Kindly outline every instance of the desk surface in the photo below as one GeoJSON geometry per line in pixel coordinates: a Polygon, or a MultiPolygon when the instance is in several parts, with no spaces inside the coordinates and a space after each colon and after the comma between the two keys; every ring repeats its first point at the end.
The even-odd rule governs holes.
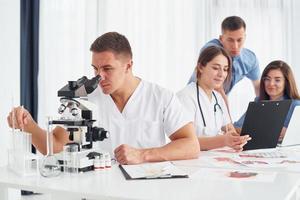
{"type": "MultiPolygon", "coordinates": [[[[58,177],[52,178],[45,178],[40,176],[26,177],[21,177],[15,174],[5,167],[1,167],[0,176],[0,186],[7,187],[17,188],[45,193],[51,193],[71,198],[80,197],[99,199],[209,199],[213,200],[220,199],[268,199],[277,200],[290,199],[294,194],[299,184],[300,178],[300,174],[290,173],[278,172],[272,182],[261,182],[237,180],[216,180],[200,176],[192,176],[186,179],[143,180],[130,181],[126,181],[117,165],[114,165],[112,169],[106,173],[92,172],[83,173],[71,176],[64,173],[58,177]]],[[[192,174],[200,168],[188,167],[188,171],[192,174]]]]}

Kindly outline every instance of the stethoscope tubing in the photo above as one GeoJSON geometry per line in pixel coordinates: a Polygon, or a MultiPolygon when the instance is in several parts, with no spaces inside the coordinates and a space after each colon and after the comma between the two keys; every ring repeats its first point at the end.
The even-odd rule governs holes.
{"type": "MultiPolygon", "coordinates": [[[[200,102],[199,95],[199,91],[198,80],[196,83],[197,99],[198,105],[201,115],[204,127],[206,127],[206,123],[202,109],[200,102]]],[[[218,102],[218,100],[215,93],[212,90],[212,93],[214,97],[216,104],[215,102],[214,109],[214,113],[216,113],[217,109],[218,106],[222,112],[223,112],[221,107],[218,102]]]]}

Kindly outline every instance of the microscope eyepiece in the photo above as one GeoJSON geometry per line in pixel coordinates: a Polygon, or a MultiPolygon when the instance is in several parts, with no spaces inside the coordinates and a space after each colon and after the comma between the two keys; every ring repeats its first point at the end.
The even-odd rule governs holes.
{"type": "Polygon", "coordinates": [[[101,79],[100,75],[98,75],[94,77],[90,79],[89,79],[85,76],[84,76],[80,78],[76,81],[68,81],[68,84],[66,85],[58,91],[58,96],[61,97],[74,98],[85,97],[89,94],[93,92],[97,87],[101,79]]]}

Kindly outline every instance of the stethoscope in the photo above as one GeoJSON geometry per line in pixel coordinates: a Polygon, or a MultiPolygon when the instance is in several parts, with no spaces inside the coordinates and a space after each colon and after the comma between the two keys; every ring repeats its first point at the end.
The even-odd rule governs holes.
{"type": "MultiPolygon", "coordinates": [[[[206,127],[206,123],[203,113],[199,98],[199,91],[198,82],[196,82],[196,86],[197,96],[198,106],[201,114],[204,127],[205,130],[206,127]]],[[[215,101],[214,108],[214,114],[216,115],[217,109],[218,107],[223,115],[223,111],[219,103],[218,104],[218,100],[215,93],[212,90],[212,93],[214,97],[215,101]]],[[[215,118],[215,125],[216,123],[216,116],[215,118]]]]}

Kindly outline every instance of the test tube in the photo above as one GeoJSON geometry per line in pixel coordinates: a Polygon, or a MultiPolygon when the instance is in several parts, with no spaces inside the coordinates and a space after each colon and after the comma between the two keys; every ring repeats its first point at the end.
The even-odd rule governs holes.
{"type": "Polygon", "coordinates": [[[15,145],[15,138],[16,140],[15,135],[15,119],[14,104],[14,99],[12,95],[12,110],[11,108],[12,112],[12,147],[14,151],[16,146],[15,145]]]}
{"type": "Polygon", "coordinates": [[[104,153],[105,164],[105,168],[107,169],[111,169],[111,158],[109,153],[107,152],[104,153]]]}
{"type": "Polygon", "coordinates": [[[29,155],[30,153],[31,155],[31,149],[32,139],[32,135],[29,133],[25,132],[24,131],[22,135],[24,143],[24,147],[22,148],[24,148],[24,152],[27,152],[25,153],[29,155]]]}
{"type": "MultiPolygon", "coordinates": [[[[24,111],[24,107],[25,106],[21,105],[21,110],[23,114],[24,111]]],[[[25,127],[19,127],[21,128],[21,132],[24,132],[23,128],[25,127]]]]}
{"type": "Polygon", "coordinates": [[[51,126],[52,127],[50,123],[51,123],[52,119],[49,117],[48,116],[47,131],[47,155],[51,155],[49,156],[53,155],[53,137],[52,130],[51,126]]]}

